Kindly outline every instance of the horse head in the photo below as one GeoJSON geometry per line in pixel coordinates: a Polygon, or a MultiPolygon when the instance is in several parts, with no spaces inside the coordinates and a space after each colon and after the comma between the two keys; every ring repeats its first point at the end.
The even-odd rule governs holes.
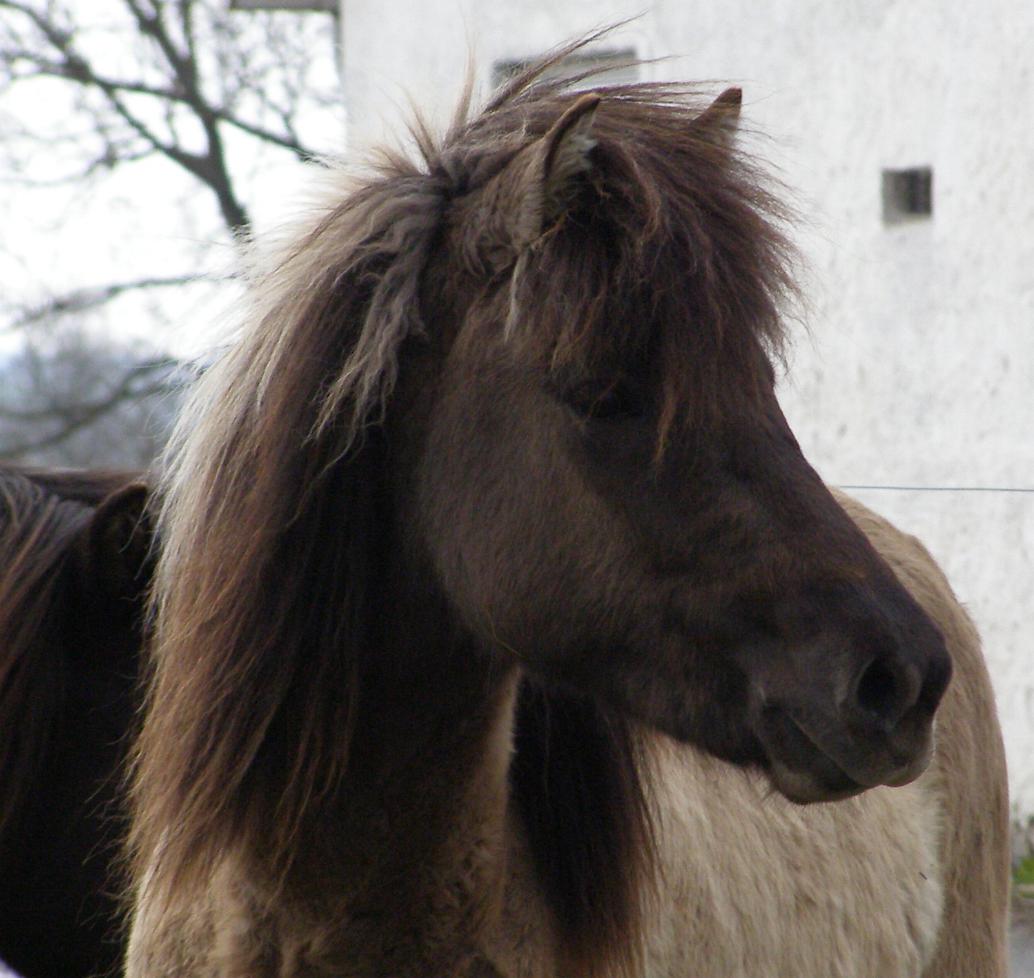
{"type": "Polygon", "coordinates": [[[656,90],[643,95],[595,93],[509,106],[471,128],[470,141],[503,146],[483,181],[450,203],[443,238],[424,278],[431,366],[415,398],[424,440],[415,455],[408,518],[431,556],[447,598],[487,648],[550,682],[589,692],[648,724],[733,762],[761,766],[784,795],[801,802],[843,797],[878,784],[905,784],[923,771],[931,755],[933,715],[950,676],[950,662],[940,633],[839,506],[804,457],[777,403],[773,362],[781,335],[779,303],[787,286],[788,254],[769,199],[733,144],[740,94],[733,90],[695,117],[656,90]],[[515,130],[523,135],[516,150],[503,136],[515,130]]]}

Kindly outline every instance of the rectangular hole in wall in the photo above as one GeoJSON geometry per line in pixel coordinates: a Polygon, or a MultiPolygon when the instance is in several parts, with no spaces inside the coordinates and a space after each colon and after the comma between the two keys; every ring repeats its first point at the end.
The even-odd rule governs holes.
{"type": "Polygon", "coordinates": [[[917,167],[904,169],[883,169],[882,174],[882,191],[883,219],[886,224],[931,217],[933,203],[932,190],[933,186],[932,167],[917,167]]]}

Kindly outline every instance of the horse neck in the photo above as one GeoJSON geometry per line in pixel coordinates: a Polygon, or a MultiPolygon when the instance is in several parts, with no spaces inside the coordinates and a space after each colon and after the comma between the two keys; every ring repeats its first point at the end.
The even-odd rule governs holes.
{"type": "Polygon", "coordinates": [[[311,901],[313,880],[334,907],[323,906],[322,929],[332,921],[333,937],[323,937],[327,970],[370,975],[468,975],[477,961],[476,950],[499,910],[502,897],[509,773],[518,670],[493,663],[448,622],[448,615],[421,575],[396,567],[380,617],[383,628],[379,651],[363,663],[349,765],[339,803],[321,833],[301,882],[303,899],[311,901]]]}

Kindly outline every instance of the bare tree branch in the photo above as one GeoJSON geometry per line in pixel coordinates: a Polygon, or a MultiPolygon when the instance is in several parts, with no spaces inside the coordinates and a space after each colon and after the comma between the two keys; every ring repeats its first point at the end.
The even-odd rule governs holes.
{"type": "MultiPolygon", "coordinates": [[[[75,187],[76,202],[100,187],[111,188],[132,168],[146,167],[148,194],[167,193],[158,173],[166,165],[171,191],[185,200],[195,223],[167,231],[166,240],[232,243],[250,231],[254,197],[249,197],[251,182],[277,160],[314,160],[334,148],[319,141],[340,130],[339,81],[334,66],[334,21],[298,14],[230,13],[224,0],[110,0],[102,6],[73,0],[0,0],[0,183],[19,188],[16,199],[51,188],[75,187]],[[192,182],[215,202],[219,222],[215,232],[199,226],[185,188],[192,182]],[[33,86],[46,93],[48,106],[63,92],[68,104],[68,121],[33,112],[33,86]],[[326,60],[322,70],[312,51],[325,44],[326,60]]],[[[179,289],[197,281],[189,257],[181,269],[165,267],[150,272],[133,261],[96,285],[43,284],[52,295],[44,301],[22,297],[6,286],[0,287],[0,334],[25,336],[28,345],[15,374],[4,373],[9,363],[0,358],[0,455],[53,452],[61,446],[79,445],[88,431],[99,431],[117,417],[132,418],[128,407],[163,395],[165,381],[151,382],[151,364],[164,361],[123,348],[114,361],[81,337],[65,347],[34,338],[39,330],[78,330],[87,314],[94,321],[119,297],[179,289]]],[[[125,182],[124,198],[135,212],[140,180],[125,182]]],[[[64,226],[63,210],[42,209],[55,228],[64,226]]],[[[12,255],[15,262],[36,276],[38,262],[12,255]]],[[[98,248],[108,222],[98,228],[98,248]]]]}
{"type": "Polygon", "coordinates": [[[160,355],[141,358],[130,348],[97,343],[80,331],[65,335],[56,350],[29,345],[15,361],[6,364],[2,373],[4,396],[0,404],[0,458],[44,461],[48,450],[62,445],[62,457],[74,463],[146,463],[140,452],[126,456],[127,439],[146,445],[144,455],[153,451],[181,383],[178,364],[173,358],[160,355]],[[97,426],[105,426],[110,433],[108,451],[98,441],[97,426]],[[82,442],[78,458],[69,458],[69,444],[78,440],[82,442]],[[67,383],[70,376],[75,376],[79,383],[74,387],[67,383]],[[80,436],[88,433],[85,443],[80,436]]]}
{"type": "MultiPolygon", "coordinates": [[[[82,427],[108,411],[117,404],[153,394],[167,392],[173,389],[166,377],[178,364],[172,357],[161,357],[130,365],[104,396],[90,401],[74,399],[63,402],[56,400],[45,407],[28,409],[8,406],[0,404],[0,418],[20,422],[49,422],[60,416],[70,426],[82,427]],[[155,374],[161,374],[160,380],[148,380],[155,374]],[[143,384],[137,383],[142,379],[148,381],[143,384]]],[[[0,447],[0,456],[11,449],[0,447]]]]}
{"type": "Polygon", "coordinates": [[[200,277],[196,275],[181,275],[177,276],[149,278],[125,282],[111,283],[89,289],[82,289],[60,295],[32,307],[20,309],[5,331],[12,332],[17,331],[42,323],[50,323],[59,318],[73,313],[80,314],[102,306],[114,299],[129,292],[166,288],[176,288],[199,281],[200,277]]]}
{"type": "MultiPolygon", "coordinates": [[[[60,79],[100,94],[116,117],[154,153],[167,158],[210,189],[215,196],[226,228],[237,235],[250,227],[250,214],[236,191],[220,127],[225,125],[264,144],[282,149],[301,159],[314,158],[318,152],[302,143],[295,123],[303,100],[287,66],[280,65],[279,85],[254,87],[251,100],[260,110],[259,115],[271,115],[278,123],[277,129],[264,124],[261,117],[249,117],[239,97],[231,99],[237,110],[209,99],[201,72],[196,0],[121,0],[139,35],[159,57],[157,66],[165,81],[159,85],[145,78],[119,78],[108,73],[76,42],[75,19],[69,8],[42,0],[0,0],[0,8],[20,15],[37,30],[36,46],[26,42],[0,45],[0,61],[7,66],[8,84],[43,77],[60,79]],[[176,138],[175,115],[167,116],[164,135],[156,132],[148,110],[137,111],[126,98],[134,95],[186,112],[205,135],[202,149],[189,148],[176,138]],[[171,33],[168,14],[176,15],[183,42],[181,47],[171,33]],[[285,96],[282,102],[274,101],[270,89],[280,90],[285,96]]],[[[223,87],[249,81],[245,51],[221,60],[225,75],[219,80],[223,87]]],[[[90,162],[83,172],[87,174],[125,160],[127,147],[109,138],[106,153],[90,162]]],[[[147,154],[136,147],[128,148],[128,157],[138,160],[147,154]]],[[[210,0],[208,6],[211,19],[217,0],[210,0]]],[[[212,38],[220,34],[215,17],[212,38]]]]}

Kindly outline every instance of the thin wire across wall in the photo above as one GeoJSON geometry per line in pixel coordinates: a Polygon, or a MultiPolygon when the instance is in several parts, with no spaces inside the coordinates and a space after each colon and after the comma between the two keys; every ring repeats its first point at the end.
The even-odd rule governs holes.
{"type": "Polygon", "coordinates": [[[984,486],[942,486],[920,485],[866,484],[838,484],[837,488],[848,490],[908,491],[913,492],[940,492],[1034,494],[1034,487],[984,486]]]}

